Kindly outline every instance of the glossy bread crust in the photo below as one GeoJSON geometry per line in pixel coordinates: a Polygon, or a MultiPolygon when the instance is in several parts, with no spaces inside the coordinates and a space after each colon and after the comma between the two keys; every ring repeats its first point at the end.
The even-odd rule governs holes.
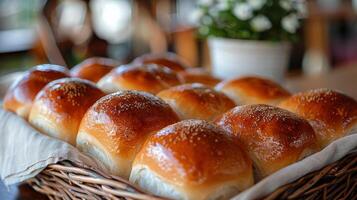
{"type": "Polygon", "coordinates": [[[193,84],[186,84],[177,86],[164,90],[156,95],[161,98],[169,104],[174,109],[181,119],[195,119],[212,120],[219,115],[235,107],[235,103],[223,93],[217,91],[207,86],[200,84],[197,83],[193,84]]]}
{"type": "Polygon", "coordinates": [[[102,91],[95,86],[92,82],[76,78],[64,78],[52,82],[49,84],[39,92],[34,101],[29,118],[29,122],[43,133],[66,141],[73,145],[74,145],[80,122],[83,116],[89,107],[95,103],[95,101],[105,95],[102,91]]]}
{"type": "Polygon", "coordinates": [[[5,95],[3,105],[4,109],[14,112],[23,118],[27,119],[34,99],[37,94],[45,85],[54,80],[67,77],[69,76],[66,68],[61,66],[55,65],[46,64],[44,65],[40,65],[33,68],[28,71],[17,81],[11,86],[5,95]]]}
{"type": "Polygon", "coordinates": [[[357,103],[354,99],[334,90],[326,89],[315,89],[309,91],[298,93],[282,102],[279,106],[290,111],[295,113],[308,120],[315,130],[320,147],[323,148],[335,140],[348,134],[357,128],[357,103]]]}
{"type": "Polygon", "coordinates": [[[256,170],[257,178],[261,178],[269,175],[276,171],[297,161],[316,149],[316,137],[313,129],[306,119],[301,118],[295,114],[277,107],[259,104],[236,107],[223,115],[214,122],[224,129],[234,137],[237,142],[243,145],[244,150],[248,152],[254,163],[256,170]]]}
{"type": "Polygon", "coordinates": [[[124,90],[136,90],[148,92],[154,94],[159,92],[172,86],[179,85],[181,81],[176,73],[168,68],[159,66],[154,64],[149,64],[147,65],[129,65],[121,66],[117,68],[112,71],[98,82],[98,86],[105,91],[109,93],[124,90]]]}
{"type": "Polygon", "coordinates": [[[145,54],[136,58],[133,62],[133,63],[138,64],[155,64],[169,68],[172,70],[177,72],[185,70],[187,67],[187,66],[182,59],[177,56],[176,54],[172,53],[167,53],[165,54],[145,54]]]}
{"type": "Polygon", "coordinates": [[[197,69],[187,69],[184,71],[179,72],[179,75],[182,79],[184,83],[200,83],[211,87],[215,87],[221,80],[211,75],[207,72],[203,70],[197,69]]]}
{"type": "Polygon", "coordinates": [[[96,83],[97,82],[104,76],[117,66],[120,64],[116,61],[111,59],[99,57],[94,57],[85,60],[72,68],[70,73],[72,77],[75,77],[85,79],[96,83]]]}
{"type": "Polygon", "coordinates": [[[258,77],[252,77],[248,76],[234,79],[227,80],[220,83],[216,86],[216,89],[223,92],[233,99],[237,105],[256,104],[263,104],[276,105],[282,100],[290,96],[290,93],[282,87],[276,83],[270,80],[264,78],[258,77]]]}
{"type": "MultiPolygon", "coordinates": [[[[141,170],[148,170],[155,177],[159,179],[162,186],[159,190],[164,190],[166,185],[174,190],[180,196],[174,196],[167,194],[164,196],[176,199],[209,199],[222,189],[229,185],[240,191],[241,191],[253,184],[252,162],[249,158],[239,146],[233,142],[233,141],[224,130],[214,125],[202,120],[185,120],[169,126],[150,136],[135,159],[133,166],[136,170],[132,172],[130,180],[134,182],[139,181],[135,178],[141,173],[141,170]]],[[[150,182],[146,180],[147,184],[139,185],[144,189],[149,190],[150,182]]]]}
{"type": "Polygon", "coordinates": [[[80,126],[79,133],[77,140],[77,147],[88,152],[86,141],[90,137],[92,141],[96,141],[100,146],[101,151],[107,155],[112,163],[107,163],[107,168],[112,169],[111,173],[125,177],[129,176],[132,161],[147,137],[150,134],[166,126],[177,122],[178,118],[169,105],[160,99],[148,93],[133,91],[123,91],[108,95],[102,98],[93,105],[84,116],[80,126]],[[114,166],[108,166],[109,165],[116,165],[114,166]]]}

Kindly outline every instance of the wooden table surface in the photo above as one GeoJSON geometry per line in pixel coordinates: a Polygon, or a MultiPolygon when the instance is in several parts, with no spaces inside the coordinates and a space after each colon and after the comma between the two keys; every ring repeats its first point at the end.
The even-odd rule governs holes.
{"type": "MultiPolygon", "coordinates": [[[[329,88],[339,90],[357,99],[357,65],[353,66],[345,67],[334,70],[329,73],[324,75],[305,77],[292,78],[287,80],[284,86],[288,88],[293,92],[301,91],[306,90],[313,88],[329,88]]],[[[30,199],[45,199],[47,198],[35,192],[30,188],[25,185],[11,186],[8,191],[0,180],[0,200],[10,200],[17,199],[21,200],[30,199]]]]}
{"type": "Polygon", "coordinates": [[[356,99],[357,99],[357,64],[354,65],[338,68],[332,71],[327,74],[315,76],[293,78],[286,81],[286,87],[293,91],[293,92],[306,90],[314,88],[328,88],[338,90],[343,92],[356,99]]]}

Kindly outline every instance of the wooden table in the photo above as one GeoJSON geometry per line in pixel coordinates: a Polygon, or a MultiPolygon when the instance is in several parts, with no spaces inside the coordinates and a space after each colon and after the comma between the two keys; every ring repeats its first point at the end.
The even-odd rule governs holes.
{"type": "Polygon", "coordinates": [[[314,88],[328,88],[338,90],[345,93],[354,98],[357,99],[357,64],[354,65],[338,68],[334,70],[327,74],[323,75],[304,77],[300,77],[286,80],[286,87],[293,91],[293,92],[302,91],[314,88]]]}

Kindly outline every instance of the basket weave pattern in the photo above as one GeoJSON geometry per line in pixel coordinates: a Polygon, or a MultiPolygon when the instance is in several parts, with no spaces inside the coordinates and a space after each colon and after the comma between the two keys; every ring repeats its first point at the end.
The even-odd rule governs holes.
{"type": "MultiPolygon", "coordinates": [[[[159,200],[160,198],[145,193],[122,178],[99,173],[89,169],[82,168],[68,161],[64,161],[57,164],[50,165],[38,175],[27,182],[37,191],[45,194],[51,199],[122,199],[145,200],[154,199],[159,200]]],[[[314,199],[357,199],[357,151],[355,150],[340,160],[327,166],[320,170],[308,174],[293,182],[283,186],[264,198],[265,200],[282,199],[303,199],[307,200],[314,199]]]]}

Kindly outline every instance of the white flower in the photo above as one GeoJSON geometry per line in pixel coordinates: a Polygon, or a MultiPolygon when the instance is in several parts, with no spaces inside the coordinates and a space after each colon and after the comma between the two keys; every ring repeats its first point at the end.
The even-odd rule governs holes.
{"type": "Polygon", "coordinates": [[[198,5],[205,6],[209,6],[213,4],[214,0],[199,0],[198,3],[198,5]]]}
{"type": "Polygon", "coordinates": [[[292,0],[280,0],[279,3],[281,7],[287,11],[290,11],[292,8],[293,7],[292,0]]]}
{"type": "Polygon", "coordinates": [[[257,10],[262,8],[266,2],[266,0],[248,0],[248,2],[253,9],[257,10]]]}
{"type": "Polygon", "coordinates": [[[227,2],[222,1],[220,2],[216,5],[216,8],[221,11],[226,10],[230,9],[229,8],[229,3],[227,2]]]}
{"type": "Polygon", "coordinates": [[[217,7],[213,7],[209,9],[208,12],[211,16],[216,16],[214,17],[218,16],[220,9],[219,11],[217,7]]]}
{"type": "Polygon", "coordinates": [[[251,6],[247,3],[239,3],[234,6],[233,13],[238,19],[242,20],[246,20],[252,17],[253,15],[253,11],[251,6]]]}
{"type": "Polygon", "coordinates": [[[305,18],[307,16],[308,12],[306,5],[306,2],[302,0],[298,0],[300,1],[296,1],[294,5],[294,7],[297,11],[298,12],[298,16],[301,18],[305,18]]]}
{"type": "Polygon", "coordinates": [[[271,22],[270,21],[267,17],[263,15],[259,15],[259,16],[254,17],[250,23],[250,24],[255,31],[260,32],[265,31],[271,28],[272,26],[271,22]]]}
{"type": "Polygon", "coordinates": [[[209,9],[209,14],[211,14],[213,16],[218,16],[218,15],[220,11],[224,11],[229,9],[229,4],[224,2],[221,2],[213,6],[209,9]]]}
{"type": "Polygon", "coordinates": [[[201,19],[204,15],[204,13],[202,9],[195,9],[191,14],[189,18],[190,22],[194,24],[199,24],[199,23],[201,19]]]}
{"type": "Polygon", "coordinates": [[[296,31],[299,27],[299,23],[298,18],[296,14],[291,14],[287,16],[286,16],[282,19],[281,24],[284,30],[285,29],[287,32],[291,33],[295,33],[296,31]]]}

